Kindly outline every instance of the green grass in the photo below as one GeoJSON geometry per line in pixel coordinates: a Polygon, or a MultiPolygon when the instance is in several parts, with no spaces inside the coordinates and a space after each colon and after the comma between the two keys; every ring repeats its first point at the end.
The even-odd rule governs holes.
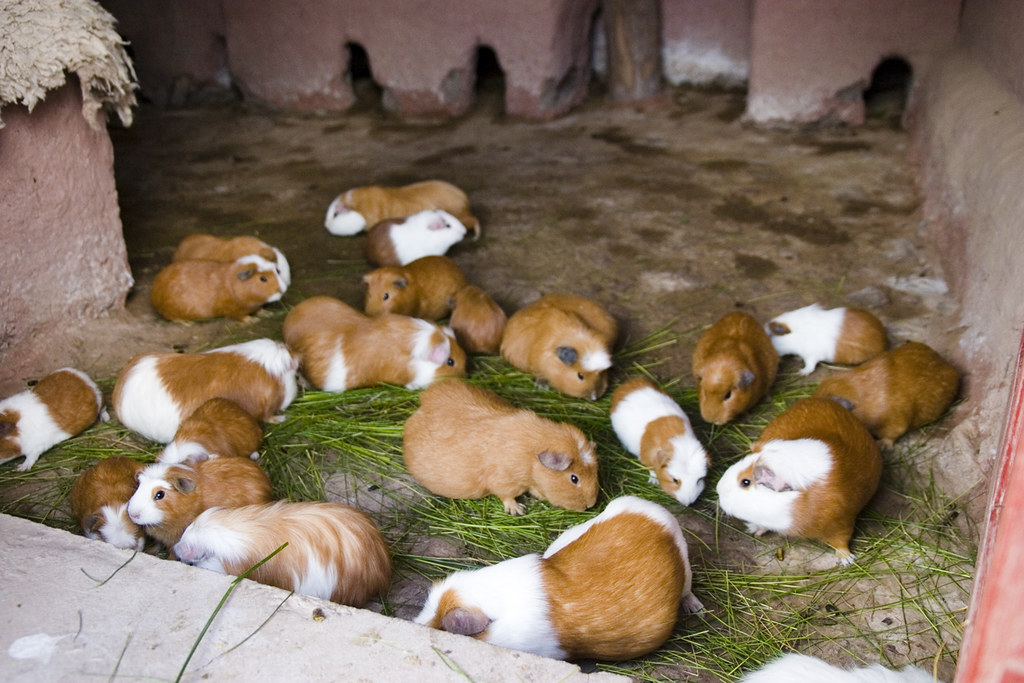
{"type": "MultiPolygon", "coordinates": [[[[408,477],[402,463],[401,445],[404,420],[417,409],[419,393],[390,385],[333,394],[306,390],[288,409],[283,422],[266,426],[262,461],[279,497],[299,500],[344,499],[370,512],[391,544],[397,577],[439,578],[454,570],[477,567],[530,552],[541,552],[562,530],[590,518],[615,496],[630,494],[656,501],[676,513],[685,531],[694,565],[694,591],[707,607],[702,614],[682,616],[670,641],[656,652],[633,661],[598,665],[599,669],[652,681],[699,676],[701,680],[728,680],[785,652],[829,653],[851,662],[916,663],[930,670],[933,658],[950,672],[956,660],[975,563],[975,548],[954,522],[961,505],[917,473],[930,453],[926,431],[907,435],[887,457],[882,490],[862,516],[852,546],[858,558],[855,566],[837,569],[830,549],[808,540],[749,536],[741,523],[718,513],[714,484],[727,466],[745,453],[765,425],[794,401],[810,394],[815,386],[796,374],[781,374],[769,398],[735,423],[718,428],[701,422],[695,389],[673,381],[663,385],[683,407],[713,459],[708,488],[693,506],[685,508],[647,482],[648,472],[622,448],[608,421],[611,391],[598,401],[577,400],[536,386],[533,380],[496,357],[473,358],[469,380],[547,418],[574,423],[596,443],[599,456],[601,495],[594,511],[572,513],[529,498],[524,517],[507,516],[498,499],[452,500],[430,495],[408,477]],[[423,537],[442,539],[448,551],[439,556],[424,551],[423,537]]],[[[74,531],[67,497],[75,476],[102,458],[117,454],[148,462],[162,447],[142,441],[113,421],[96,426],[45,453],[29,473],[17,473],[12,465],[0,466],[0,511],[74,531]]],[[[652,351],[670,349],[677,340],[664,331],[625,347],[617,356],[613,384],[639,373],[657,378],[657,364],[644,364],[652,351]]],[[[394,613],[395,606],[384,600],[384,613],[394,613]]],[[[100,383],[109,389],[112,377],[100,383]]]]}

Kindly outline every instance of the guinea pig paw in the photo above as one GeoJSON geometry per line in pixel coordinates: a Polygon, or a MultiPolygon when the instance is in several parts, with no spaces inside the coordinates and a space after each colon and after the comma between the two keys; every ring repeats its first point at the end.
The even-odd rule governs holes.
{"type": "Polygon", "coordinates": [[[283,423],[288,417],[284,414],[275,415],[270,417],[265,420],[267,423],[278,424],[283,423]]]}
{"type": "Polygon", "coordinates": [[[512,499],[503,500],[505,510],[509,515],[518,516],[525,514],[526,508],[524,504],[517,502],[514,498],[512,499]]]}
{"type": "Polygon", "coordinates": [[[652,485],[658,485],[658,479],[656,474],[654,471],[650,471],[647,484],[652,485]]]}
{"type": "Polygon", "coordinates": [[[698,613],[704,610],[704,604],[691,592],[682,596],[680,600],[680,606],[683,612],[690,614],[698,613]]]}
{"type": "Polygon", "coordinates": [[[762,536],[770,530],[765,527],[752,523],[747,523],[747,531],[757,537],[762,536]]]}
{"type": "Polygon", "coordinates": [[[837,549],[836,553],[838,560],[840,566],[848,567],[853,565],[857,557],[848,550],[837,549]]]}
{"type": "Polygon", "coordinates": [[[15,470],[19,472],[23,472],[27,471],[31,468],[35,461],[35,459],[26,458],[24,462],[16,466],[15,470]]]}

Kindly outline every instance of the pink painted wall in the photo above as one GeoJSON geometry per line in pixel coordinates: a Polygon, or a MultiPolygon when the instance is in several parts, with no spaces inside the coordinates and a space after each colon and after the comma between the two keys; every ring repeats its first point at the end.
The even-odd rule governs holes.
{"type": "Polygon", "coordinates": [[[663,0],[661,5],[663,70],[666,80],[674,85],[687,84],[703,85],[712,83],[729,86],[740,86],[746,83],[749,73],[752,0],[663,0]]]}
{"type": "Polygon", "coordinates": [[[1018,0],[965,0],[961,24],[961,39],[967,49],[1006,87],[1015,93],[1018,99],[1024,102],[1024,52],[1021,48],[1022,28],[1024,24],[1024,4],[1018,0]]]}

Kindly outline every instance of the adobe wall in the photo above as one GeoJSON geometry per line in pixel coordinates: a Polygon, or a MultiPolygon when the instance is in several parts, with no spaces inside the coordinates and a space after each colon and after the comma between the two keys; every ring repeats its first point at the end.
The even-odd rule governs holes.
{"type": "Polygon", "coordinates": [[[665,79],[671,84],[716,85],[739,87],[746,84],[750,67],[750,37],[752,17],[752,0],[662,0],[661,8],[662,34],[662,62],[665,79]]]}

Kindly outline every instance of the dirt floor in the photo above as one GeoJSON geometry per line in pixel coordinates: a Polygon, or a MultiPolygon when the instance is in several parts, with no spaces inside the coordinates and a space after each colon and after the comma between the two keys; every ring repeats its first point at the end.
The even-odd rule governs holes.
{"type": "MultiPolygon", "coordinates": [[[[74,332],[73,339],[55,340],[52,350],[97,377],[111,377],[135,353],[172,348],[191,352],[259,336],[278,337],[286,308],[312,295],[326,294],[362,306],[363,237],[332,237],[322,226],[327,205],[340,191],[363,184],[398,184],[429,178],[450,180],[466,191],[484,227],[481,240],[458,244],[449,252],[471,281],[486,290],[510,313],[543,293],[566,290],[602,302],[622,325],[624,343],[667,327],[680,342],[658,352],[657,377],[691,384],[690,355],[701,330],[729,311],[743,309],[761,319],[814,302],[870,308],[886,323],[892,341],[921,340],[949,356],[957,341],[955,300],[947,292],[922,224],[913,169],[906,160],[908,137],[891,111],[883,111],[858,130],[764,131],[743,124],[744,93],[678,89],[643,105],[610,107],[597,95],[567,117],[545,124],[505,119],[497,97],[483,97],[467,116],[442,124],[405,124],[381,113],[371,99],[347,114],[286,114],[235,101],[219,101],[168,111],[142,106],[131,129],[112,131],[122,215],[135,286],[123,311],[74,332]],[[255,234],[286,252],[294,278],[282,304],[273,305],[257,322],[215,321],[184,326],[161,321],[148,303],[150,284],[181,238],[195,232],[255,234]]],[[[899,643],[894,662],[921,661],[935,652],[935,643],[899,643]]],[[[946,643],[939,674],[950,680],[957,643],[946,643]]],[[[787,357],[782,369],[793,370],[800,362],[787,357]]]]}

